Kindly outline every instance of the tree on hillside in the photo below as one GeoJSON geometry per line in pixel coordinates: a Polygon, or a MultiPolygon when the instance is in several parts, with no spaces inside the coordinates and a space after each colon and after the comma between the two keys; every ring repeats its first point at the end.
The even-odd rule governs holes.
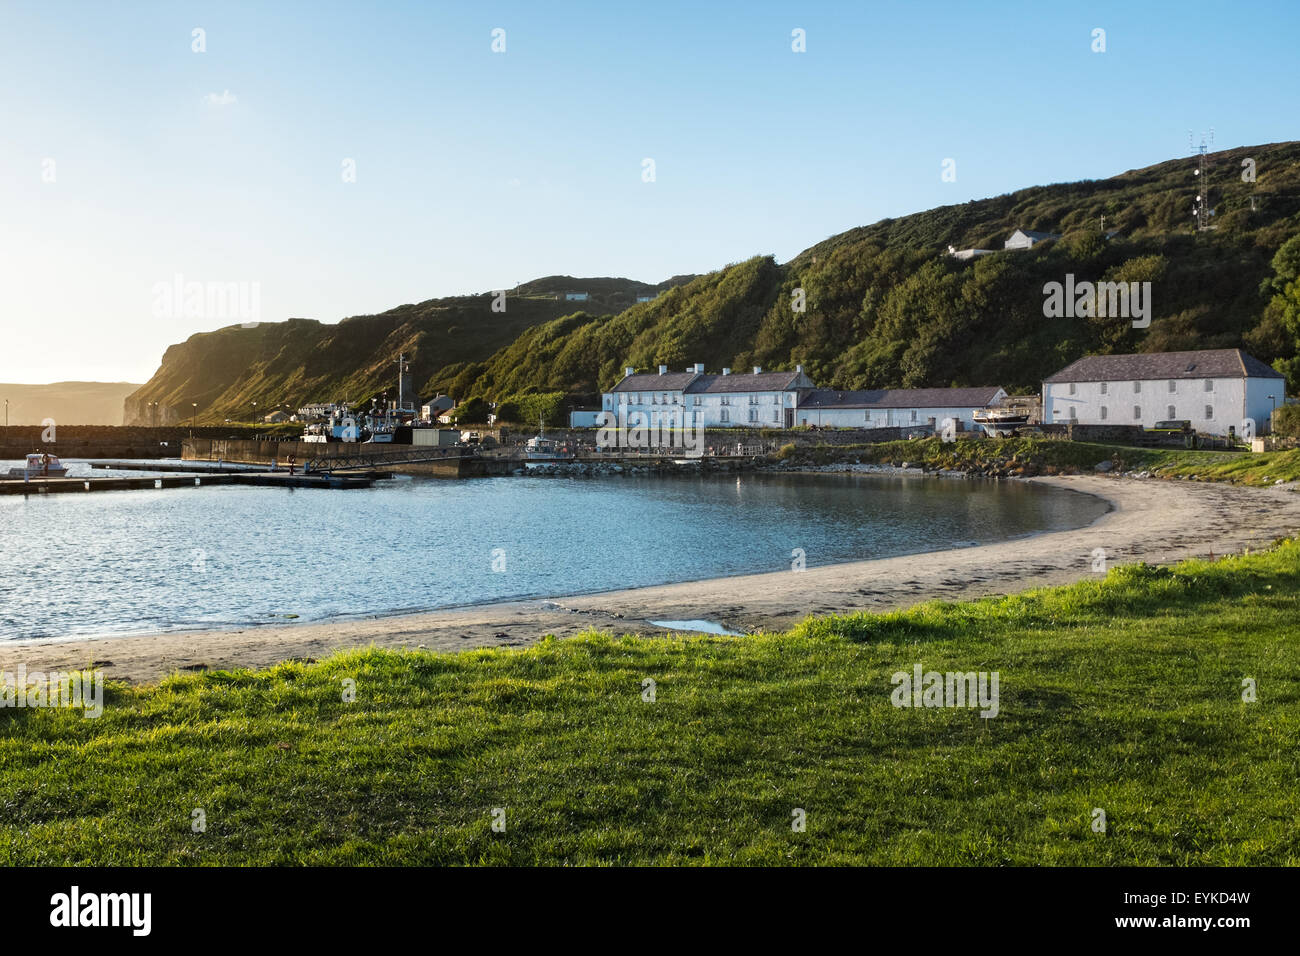
{"type": "Polygon", "coordinates": [[[1287,389],[1293,393],[1300,391],[1300,358],[1294,354],[1300,347],[1300,233],[1281,246],[1272,261],[1274,276],[1267,284],[1274,294],[1264,311],[1263,326],[1274,325],[1285,331],[1291,355],[1278,358],[1273,367],[1287,378],[1287,389]]]}

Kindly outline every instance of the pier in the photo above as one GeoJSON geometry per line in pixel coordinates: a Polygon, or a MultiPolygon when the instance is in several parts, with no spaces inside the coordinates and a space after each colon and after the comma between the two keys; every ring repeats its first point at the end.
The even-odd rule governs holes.
{"type": "Polygon", "coordinates": [[[290,475],[286,472],[268,472],[228,471],[203,474],[189,472],[137,477],[55,478],[14,479],[0,480],[0,495],[33,495],[133,490],[151,490],[220,485],[242,485],[302,489],[358,489],[371,487],[377,476],[373,473],[357,475],[290,475]]]}

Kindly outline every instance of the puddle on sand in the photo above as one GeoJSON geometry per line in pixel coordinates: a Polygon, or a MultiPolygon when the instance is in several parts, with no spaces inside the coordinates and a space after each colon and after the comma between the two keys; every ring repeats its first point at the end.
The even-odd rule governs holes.
{"type": "Polygon", "coordinates": [[[731,631],[727,629],[722,625],[716,622],[700,619],[691,620],[648,620],[649,624],[675,631],[694,632],[732,636],[747,636],[743,633],[731,631]]]}

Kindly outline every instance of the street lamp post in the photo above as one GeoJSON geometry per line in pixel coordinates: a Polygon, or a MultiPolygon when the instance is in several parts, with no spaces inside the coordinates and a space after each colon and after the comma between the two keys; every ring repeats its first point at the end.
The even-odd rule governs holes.
{"type": "Polygon", "coordinates": [[[197,407],[197,402],[192,402],[192,413],[190,425],[190,437],[193,438],[192,432],[195,422],[197,407]]]}
{"type": "Polygon", "coordinates": [[[1275,414],[1277,405],[1276,404],[1276,397],[1271,394],[1266,397],[1272,402],[1272,410],[1270,414],[1269,425],[1268,430],[1270,434],[1272,433],[1273,421],[1275,414]]]}

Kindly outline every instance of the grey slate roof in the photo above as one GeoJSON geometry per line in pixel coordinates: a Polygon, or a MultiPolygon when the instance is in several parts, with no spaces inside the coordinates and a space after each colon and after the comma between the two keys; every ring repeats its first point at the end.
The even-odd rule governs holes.
{"type": "Polygon", "coordinates": [[[855,391],[815,390],[798,403],[800,408],[908,408],[984,407],[992,403],[1001,389],[997,387],[986,386],[965,388],[892,389],[855,391]]]}
{"type": "Polygon", "coordinates": [[[759,391],[779,391],[813,387],[812,382],[799,372],[793,371],[784,372],[734,373],[727,375],[690,372],[669,372],[662,375],[654,373],[640,373],[625,377],[613,387],[612,392],[633,392],[682,391],[692,394],[714,394],[759,391]]]}
{"type": "Polygon", "coordinates": [[[1040,241],[1050,239],[1059,239],[1061,235],[1045,232],[1041,232],[1029,230],[1019,229],[1017,231],[1030,238],[1036,241],[1040,241]]]}
{"type": "Polygon", "coordinates": [[[782,391],[801,388],[812,388],[812,383],[802,373],[791,371],[784,372],[734,373],[727,375],[701,374],[685,391],[691,394],[718,394],[760,391],[782,391]]]}
{"type": "Polygon", "coordinates": [[[700,377],[698,372],[669,372],[662,375],[651,373],[642,373],[624,377],[611,391],[618,392],[628,392],[681,391],[694,379],[700,377]]]}
{"type": "Polygon", "coordinates": [[[1253,377],[1279,379],[1283,376],[1261,361],[1238,349],[1219,349],[1174,352],[1092,356],[1082,358],[1044,380],[1044,384],[1063,382],[1098,382],[1102,381],[1253,377]]]}

